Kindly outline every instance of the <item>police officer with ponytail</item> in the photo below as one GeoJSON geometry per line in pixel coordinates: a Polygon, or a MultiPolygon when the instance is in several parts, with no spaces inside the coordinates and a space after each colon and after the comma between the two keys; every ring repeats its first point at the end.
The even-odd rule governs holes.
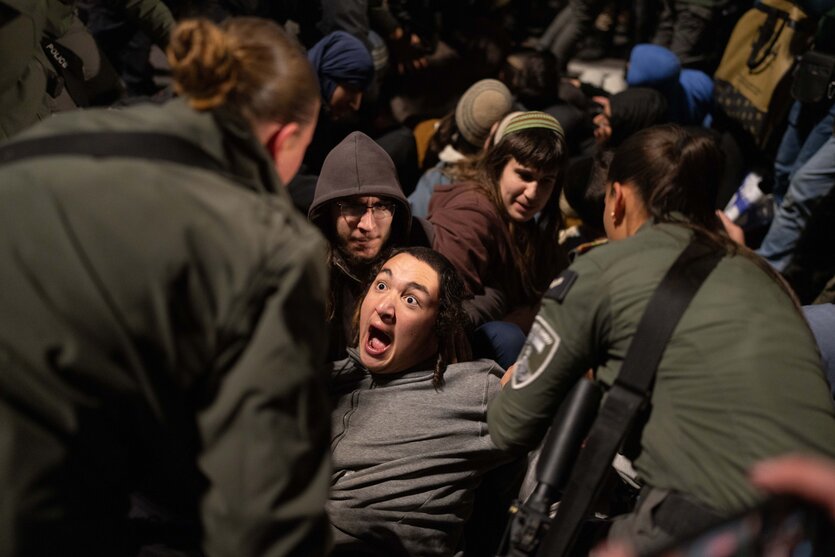
{"type": "Polygon", "coordinates": [[[625,141],[615,154],[609,170],[603,219],[609,243],[580,256],[553,284],[545,298],[513,376],[488,410],[490,436],[500,448],[521,453],[537,446],[570,388],[591,368],[599,385],[609,390],[619,374],[644,311],[663,277],[694,237],[722,256],[684,311],[662,354],[642,427],[638,427],[632,464],[642,489],[635,511],[616,519],[607,537],[626,541],[640,552],[678,537],[691,528],[733,513],[763,498],[747,480],[747,470],[759,460],[792,451],[835,456],[835,414],[814,341],[795,302],[775,273],[752,253],[727,239],[712,208],[723,157],[714,142],[705,135],[692,135],[674,124],[645,129],[625,141]]]}

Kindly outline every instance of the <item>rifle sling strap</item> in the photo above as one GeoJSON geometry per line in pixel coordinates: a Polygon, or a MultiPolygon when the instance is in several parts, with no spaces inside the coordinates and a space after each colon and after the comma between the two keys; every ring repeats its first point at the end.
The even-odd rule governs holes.
{"type": "Polygon", "coordinates": [[[114,157],[136,158],[162,161],[186,165],[217,173],[225,173],[225,169],[219,161],[195,144],[183,138],[168,134],[151,132],[82,132],[40,137],[13,142],[0,147],[0,165],[35,157],[70,155],[84,155],[101,158],[114,157]]]}
{"type": "Polygon", "coordinates": [[[694,239],[674,262],[653,294],[639,323],[618,376],[603,403],[586,442],[574,466],[557,514],[548,533],[540,547],[538,556],[569,556],[580,529],[601,489],[607,471],[633,425],[636,417],[649,401],[656,371],[669,340],[681,317],[704,281],[716,266],[725,253],[694,239]]]}

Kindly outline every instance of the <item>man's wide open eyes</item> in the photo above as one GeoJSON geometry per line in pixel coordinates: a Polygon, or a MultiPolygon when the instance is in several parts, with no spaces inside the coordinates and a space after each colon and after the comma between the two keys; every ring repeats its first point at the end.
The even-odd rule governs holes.
{"type": "Polygon", "coordinates": [[[375,289],[378,291],[383,291],[387,288],[385,283],[383,282],[377,282],[375,285],[375,289]]]}

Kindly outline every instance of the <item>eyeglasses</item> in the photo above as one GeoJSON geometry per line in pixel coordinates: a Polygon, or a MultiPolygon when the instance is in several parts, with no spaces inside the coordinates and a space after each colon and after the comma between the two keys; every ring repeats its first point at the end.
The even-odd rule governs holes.
{"type": "Polygon", "coordinates": [[[371,205],[367,205],[359,203],[347,202],[337,202],[341,215],[347,222],[358,222],[366,213],[370,209],[375,220],[380,221],[386,220],[392,218],[395,210],[395,203],[385,202],[378,202],[371,205]]]}

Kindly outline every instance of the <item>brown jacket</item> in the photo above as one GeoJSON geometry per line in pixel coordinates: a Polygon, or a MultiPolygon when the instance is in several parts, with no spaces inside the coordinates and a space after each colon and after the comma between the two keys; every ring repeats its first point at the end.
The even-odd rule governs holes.
{"type": "Polygon", "coordinates": [[[474,182],[437,186],[430,203],[428,219],[432,225],[434,234],[433,248],[447,257],[455,266],[474,298],[466,303],[466,308],[475,326],[491,320],[504,320],[517,323],[524,331],[528,331],[540,300],[525,297],[520,274],[513,260],[513,239],[507,225],[496,208],[474,182]]]}

